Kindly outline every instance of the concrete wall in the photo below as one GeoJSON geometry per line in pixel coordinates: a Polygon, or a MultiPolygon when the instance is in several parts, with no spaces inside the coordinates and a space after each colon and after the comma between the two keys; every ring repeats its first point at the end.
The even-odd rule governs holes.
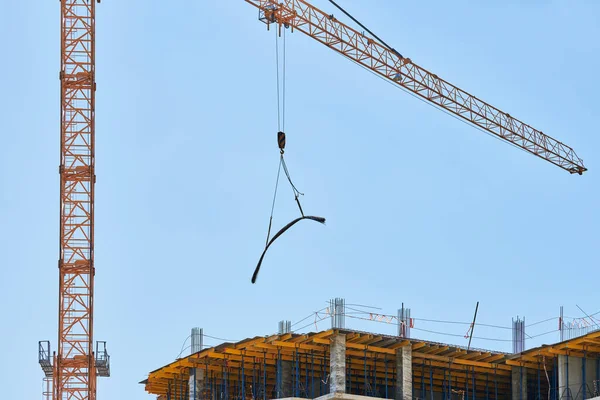
{"type": "Polygon", "coordinates": [[[293,396],[293,365],[292,361],[281,361],[281,398],[287,398],[293,396]]]}
{"type": "Polygon", "coordinates": [[[511,373],[511,386],[512,400],[527,400],[527,368],[514,366],[513,365],[511,373]]]}
{"type": "Polygon", "coordinates": [[[412,374],[412,347],[409,345],[400,348],[396,350],[396,387],[395,400],[412,400],[413,396],[412,383],[413,379],[412,374]]]}
{"type": "Polygon", "coordinates": [[[201,398],[201,393],[203,389],[204,380],[205,374],[205,370],[203,369],[197,368],[190,371],[190,375],[188,384],[189,392],[189,400],[195,400],[201,398]],[[195,393],[195,399],[194,396],[194,391],[195,393]],[[193,385],[195,381],[195,386],[193,385]]]}
{"type": "Polygon", "coordinates": [[[568,396],[567,386],[569,390],[572,398],[581,398],[582,384],[587,384],[585,388],[588,392],[585,398],[589,398],[590,394],[594,392],[594,380],[596,380],[597,364],[596,359],[586,358],[586,376],[584,381],[583,376],[582,364],[583,358],[568,356],[559,356],[558,359],[559,383],[559,398],[568,396]],[[567,360],[568,362],[568,386],[567,383],[567,360]]]}

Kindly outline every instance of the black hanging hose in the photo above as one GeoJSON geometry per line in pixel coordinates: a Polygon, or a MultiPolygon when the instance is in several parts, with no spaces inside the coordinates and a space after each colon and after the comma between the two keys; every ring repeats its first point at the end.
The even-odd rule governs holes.
{"type": "Polygon", "coordinates": [[[312,220],[320,223],[325,224],[326,219],[322,217],[312,216],[303,216],[292,221],[283,227],[280,231],[276,233],[266,246],[259,260],[252,277],[252,283],[255,283],[264,257],[268,249],[273,242],[280,236],[299,221],[306,219],[312,220]]]}

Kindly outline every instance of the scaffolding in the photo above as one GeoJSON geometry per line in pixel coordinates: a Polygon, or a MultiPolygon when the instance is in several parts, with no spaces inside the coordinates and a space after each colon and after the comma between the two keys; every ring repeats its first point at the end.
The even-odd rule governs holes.
{"type": "Polygon", "coordinates": [[[334,338],[340,335],[345,338],[343,364],[336,364],[337,371],[344,371],[346,394],[388,399],[397,397],[401,377],[398,368],[408,368],[411,378],[413,400],[588,400],[600,393],[600,332],[592,333],[582,337],[551,345],[547,345],[517,353],[507,353],[470,348],[435,342],[343,329],[330,329],[322,332],[303,334],[287,332],[269,336],[251,338],[235,343],[225,343],[185,357],[152,372],[143,383],[148,392],[159,396],[159,400],[266,400],[292,397],[314,399],[330,393],[332,382],[332,357],[334,338]],[[410,368],[404,366],[400,350],[410,348],[410,368]],[[588,378],[593,371],[595,378],[576,385],[572,383],[575,376],[588,378]]]}
{"type": "Polygon", "coordinates": [[[494,364],[487,360],[505,357],[505,353],[494,353],[431,342],[338,329],[332,329],[327,331],[305,335],[289,333],[249,339],[236,343],[227,343],[178,360],[152,373],[144,383],[148,392],[156,394],[165,400],[263,400],[290,397],[314,399],[329,393],[331,368],[330,340],[333,335],[342,334],[346,337],[345,365],[346,393],[381,398],[396,398],[397,349],[402,346],[412,346],[412,389],[414,398],[434,400],[459,400],[456,390],[464,390],[465,400],[504,400],[510,398],[511,366],[494,364]],[[197,370],[202,370],[203,379],[200,383],[194,376],[197,370]]]}

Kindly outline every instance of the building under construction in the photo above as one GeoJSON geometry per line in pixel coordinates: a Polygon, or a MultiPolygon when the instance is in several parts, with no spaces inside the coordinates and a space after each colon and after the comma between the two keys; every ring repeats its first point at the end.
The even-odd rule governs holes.
{"type": "Polygon", "coordinates": [[[447,400],[506,400],[584,400],[600,396],[600,330],[591,330],[587,333],[555,344],[524,350],[524,321],[517,321],[513,326],[513,353],[467,348],[454,345],[411,338],[401,324],[397,336],[384,335],[345,329],[336,315],[331,315],[333,329],[305,334],[291,333],[289,323],[280,323],[279,334],[250,338],[234,343],[224,343],[215,347],[203,348],[201,329],[192,334],[192,353],[150,373],[142,383],[148,393],[156,395],[160,400],[198,399],[203,400],[259,400],[289,398],[342,398],[353,399],[359,396],[403,400],[414,399],[447,400]]]}
{"type": "MultiPolygon", "coordinates": [[[[561,357],[567,357],[570,351],[583,357],[582,374],[598,373],[597,366],[586,367],[588,358],[594,356],[592,336],[588,341],[575,340],[574,348],[539,350],[536,354],[519,352],[518,356],[487,351],[476,351],[443,344],[412,340],[405,336],[391,337],[335,329],[308,335],[286,333],[231,343],[200,351],[152,373],[146,384],[148,391],[170,399],[185,397],[218,399],[243,398],[316,397],[331,393],[359,394],[377,397],[471,396],[506,397],[520,387],[519,396],[535,395],[541,398],[546,391],[556,397],[563,394],[561,382],[566,383],[565,391],[570,397],[569,358],[564,359],[566,377],[561,381],[561,357]]],[[[105,267],[95,263],[96,158],[96,121],[100,115],[96,111],[96,0],[60,0],[60,69],[57,74],[60,81],[60,162],[58,166],[60,195],[58,260],[49,265],[58,265],[58,325],[56,352],[51,351],[50,341],[44,340],[38,343],[39,363],[44,374],[44,398],[58,400],[69,399],[96,400],[97,377],[110,377],[110,358],[104,342],[94,340],[95,273],[105,267]]],[[[572,174],[582,175],[588,170],[573,148],[458,87],[418,64],[381,39],[333,0],[329,1],[339,14],[321,10],[306,0],[244,0],[260,22],[276,32],[277,125],[280,163],[294,191],[301,217],[287,225],[269,240],[270,226],[265,251],[274,240],[299,220],[307,219],[323,223],[325,218],[305,215],[298,199],[301,194],[292,183],[283,156],[285,146],[286,74],[286,32],[297,33],[325,46],[392,85],[476,128],[572,174]],[[280,37],[283,57],[279,57],[280,37]]],[[[224,53],[212,57],[229,57],[233,49],[224,46],[224,53]]],[[[244,90],[236,83],[230,90],[244,90]]],[[[261,260],[251,281],[256,280],[261,260]]],[[[584,398],[588,393],[581,389],[584,398]]]]}

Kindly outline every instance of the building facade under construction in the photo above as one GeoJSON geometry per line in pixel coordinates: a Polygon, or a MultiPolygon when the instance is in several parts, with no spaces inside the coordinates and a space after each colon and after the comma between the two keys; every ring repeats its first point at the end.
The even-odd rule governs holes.
{"type": "MultiPolygon", "coordinates": [[[[307,334],[291,333],[289,323],[281,323],[278,334],[256,337],[208,348],[193,343],[192,353],[154,371],[142,383],[148,393],[156,395],[159,400],[260,400],[290,398],[347,398],[370,397],[403,400],[417,399],[432,400],[585,400],[600,396],[600,329],[558,343],[525,350],[517,345],[512,353],[469,348],[448,344],[410,338],[400,328],[397,336],[384,335],[335,327],[327,330],[307,334]]],[[[512,333],[517,344],[523,333],[518,328],[512,333]]]]}

